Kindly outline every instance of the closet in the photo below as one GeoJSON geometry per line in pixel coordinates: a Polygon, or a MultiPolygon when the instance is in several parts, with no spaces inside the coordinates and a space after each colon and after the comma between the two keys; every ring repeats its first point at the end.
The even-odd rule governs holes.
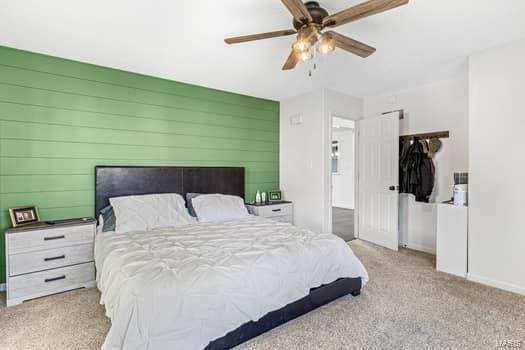
{"type": "Polygon", "coordinates": [[[436,250],[437,215],[437,203],[444,198],[437,198],[435,194],[438,187],[437,176],[440,172],[439,159],[447,144],[444,140],[450,137],[449,131],[432,132],[402,135],[399,139],[400,144],[399,151],[399,193],[399,242],[400,246],[435,254],[436,250]]]}

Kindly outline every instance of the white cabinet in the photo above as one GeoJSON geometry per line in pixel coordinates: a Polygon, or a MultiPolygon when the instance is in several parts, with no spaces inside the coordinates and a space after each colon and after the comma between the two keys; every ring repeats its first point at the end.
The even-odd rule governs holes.
{"type": "Polygon", "coordinates": [[[456,275],[462,277],[466,277],[467,273],[467,255],[468,233],[468,208],[464,206],[457,206],[450,204],[442,203],[444,204],[438,204],[437,217],[436,257],[436,266],[437,270],[456,275]]]}
{"type": "Polygon", "coordinates": [[[15,305],[27,300],[51,294],[83,287],[93,287],[95,283],[95,269],[93,260],[93,250],[96,221],[92,219],[59,220],[54,224],[43,223],[26,227],[15,228],[8,230],[5,236],[6,244],[7,278],[7,306],[15,305]]]}
{"type": "Polygon", "coordinates": [[[276,221],[289,223],[293,225],[293,206],[291,202],[286,202],[282,202],[272,203],[261,205],[247,204],[246,206],[250,214],[264,217],[272,219],[276,221]]]}

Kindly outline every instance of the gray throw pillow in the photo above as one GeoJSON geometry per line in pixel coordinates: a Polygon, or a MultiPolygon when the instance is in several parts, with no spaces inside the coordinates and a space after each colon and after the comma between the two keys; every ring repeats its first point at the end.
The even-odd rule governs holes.
{"type": "Polygon", "coordinates": [[[189,214],[193,217],[197,217],[196,213],[193,207],[192,200],[192,199],[197,197],[202,194],[200,193],[187,193],[186,195],[186,199],[187,207],[189,214]]]}
{"type": "Polygon", "coordinates": [[[116,219],[113,208],[111,205],[109,205],[100,210],[100,215],[102,216],[103,220],[103,225],[102,232],[115,231],[116,225],[116,219]]]}

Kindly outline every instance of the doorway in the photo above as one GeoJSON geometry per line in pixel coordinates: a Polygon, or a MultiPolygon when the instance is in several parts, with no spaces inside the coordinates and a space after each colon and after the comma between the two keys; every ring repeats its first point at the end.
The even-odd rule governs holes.
{"type": "Polygon", "coordinates": [[[331,139],[331,195],[332,233],[346,241],[350,241],[356,238],[355,225],[355,209],[356,187],[355,181],[356,159],[356,144],[355,121],[338,116],[332,116],[331,139]]]}
{"type": "Polygon", "coordinates": [[[397,189],[399,170],[399,111],[395,111],[358,119],[330,113],[327,119],[330,125],[326,130],[326,155],[325,170],[327,186],[325,192],[325,229],[346,240],[354,238],[365,240],[394,250],[398,250],[399,234],[399,219],[398,215],[399,197],[397,189]],[[343,178],[344,171],[345,155],[349,154],[353,155],[353,178],[343,178]],[[345,152],[341,140],[349,140],[348,133],[346,138],[339,134],[346,129],[352,129],[353,143],[353,150],[345,152]],[[353,195],[349,192],[343,192],[350,187],[338,187],[338,182],[342,182],[346,185],[353,184],[353,195]],[[343,199],[354,199],[353,208],[351,204],[341,204],[337,201],[343,196],[343,199]],[[354,223],[353,232],[350,224],[352,219],[354,223]],[[350,210],[337,210],[341,208],[350,210]],[[336,226],[341,221],[342,225],[336,226]]]}

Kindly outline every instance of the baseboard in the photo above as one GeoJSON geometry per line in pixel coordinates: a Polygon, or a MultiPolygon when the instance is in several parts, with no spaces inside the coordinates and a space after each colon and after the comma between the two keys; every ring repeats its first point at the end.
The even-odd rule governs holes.
{"type": "Polygon", "coordinates": [[[472,273],[467,273],[467,280],[471,281],[497,288],[501,289],[515,293],[525,295],[525,287],[522,287],[508,283],[489,279],[487,278],[471,274],[472,273]]]}
{"type": "Polygon", "coordinates": [[[436,250],[432,248],[425,247],[420,245],[409,243],[405,244],[402,244],[402,246],[409,249],[423,252],[428,253],[434,255],[436,255],[436,250]]]}
{"type": "Polygon", "coordinates": [[[4,292],[6,287],[5,283],[1,283],[0,286],[0,292],[4,292]]]}

